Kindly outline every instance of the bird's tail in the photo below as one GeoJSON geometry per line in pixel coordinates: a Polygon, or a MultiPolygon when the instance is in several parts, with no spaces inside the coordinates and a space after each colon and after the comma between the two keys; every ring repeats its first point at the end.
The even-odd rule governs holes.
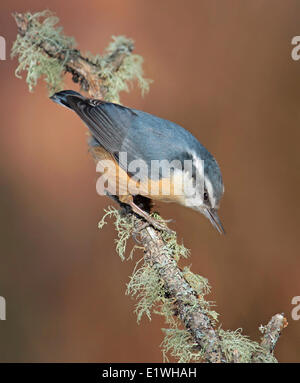
{"type": "Polygon", "coordinates": [[[72,90],[63,90],[65,91],[58,92],[51,96],[50,99],[59,104],[68,108],[73,109],[74,109],[74,103],[75,105],[78,101],[82,101],[86,98],[79,93],[72,90]]]}

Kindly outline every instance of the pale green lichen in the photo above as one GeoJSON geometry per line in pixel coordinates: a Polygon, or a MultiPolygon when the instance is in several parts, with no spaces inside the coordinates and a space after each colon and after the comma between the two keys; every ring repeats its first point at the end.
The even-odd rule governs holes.
{"type": "Polygon", "coordinates": [[[28,13],[24,15],[27,19],[30,27],[24,36],[18,34],[16,40],[13,45],[11,53],[11,57],[18,56],[18,60],[19,64],[15,72],[16,76],[20,78],[21,71],[27,71],[26,81],[31,92],[37,84],[38,79],[43,76],[49,88],[51,93],[62,89],[63,83],[64,66],[68,58],[69,53],[76,45],[74,38],[66,37],[63,33],[63,27],[55,27],[59,20],[49,10],[32,14],[28,13]],[[63,54],[65,61],[61,61],[56,58],[48,56],[41,47],[41,43],[48,44],[56,47],[58,54],[63,54]]]}
{"type": "MultiPolygon", "coordinates": [[[[17,77],[21,77],[21,72],[27,71],[26,81],[31,92],[41,77],[44,77],[49,89],[50,95],[63,88],[63,76],[67,69],[67,64],[71,57],[74,61],[81,53],[75,49],[76,43],[74,38],[63,35],[63,28],[57,26],[59,19],[51,12],[47,10],[36,14],[26,13],[25,16],[28,22],[28,26],[25,35],[18,34],[11,51],[11,57],[18,57],[19,64],[15,72],[17,77]],[[47,55],[46,51],[51,53],[47,55]],[[55,55],[51,54],[55,51],[55,55]]],[[[105,100],[120,103],[119,93],[123,91],[129,91],[132,83],[136,81],[143,94],[148,91],[151,80],[144,78],[143,69],[143,58],[139,55],[132,53],[134,45],[133,40],[127,38],[123,36],[113,36],[113,41],[111,42],[103,55],[93,55],[87,52],[87,57],[93,68],[93,72],[98,75],[105,100]],[[122,59],[117,61],[121,55],[122,59]]],[[[85,91],[84,83],[82,80],[81,85],[85,91]]]]}
{"type": "Polygon", "coordinates": [[[175,298],[166,298],[166,296],[163,296],[153,309],[154,313],[161,316],[165,318],[165,323],[171,327],[169,328],[177,328],[179,324],[179,322],[176,315],[175,316],[176,310],[176,304],[175,306],[176,301],[175,298]]]}
{"type": "Polygon", "coordinates": [[[190,269],[191,266],[187,266],[183,268],[183,274],[185,278],[190,285],[200,296],[202,295],[204,296],[210,293],[211,289],[207,279],[199,275],[193,273],[190,269]]]}
{"type": "Polygon", "coordinates": [[[104,92],[106,101],[120,102],[119,95],[121,91],[129,92],[132,83],[135,79],[140,89],[141,89],[142,95],[149,91],[149,86],[152,81],[144,78],[143,67],[143,58],[139,55],[131,53],[134,45],[134,41],[123,36],[113,36],[113,41],[110,43],[103,56],[98,55],[94,57],[90,56],[91,61],[94,62],[98,69],[97,70],[99,76],[102,80],[101,86],[106,90],[104,92]],[[122,53],[125,57],[116,70],[114,60],[116,52],[122,53]]]}
{"type": "MultiPolygon", "coordinates": [[[[115,240],[117,253],[123,261],[125,259],[125,255],[127,242],[131,235],[134,227],[133,216],[126,216],[121,214],[120,211],[111,206],[104,210],[105,213],[101,220],[98,224],[98,228],[102,228],[107,222],[107,218],[111,218],[114,217],[115,219],[114,223],[118,237],[119,238],[115,240]]],[[[129,258],[133,256],[134,247],[130,254],[129,258]]]]}
{"type": "MultiPolygon", "coordinates": [[[[172,231],[171,233],[167,231],[162,231],[161,234],[163,240],[166,245],[164,246],[163,250],[167,252],[169,256],[175,260],[177,262],[182,258],[188,258],[190,254],[190,251],[182,244],[178,244],[177,236],[176,232],[172,231]]],[[[165,223],[163,219],[157,212],[153,212],[151,215],[154,219],[158,221],[158,222],[165,223]]]]}
{"type": "Polygon", "coordinates": [[[194,304],[200,305],[203,312],[210,316],[214,323],[217,323],[219,314],[215,311],[211,309],[214,305],[215,307],[215,303],[211,301],[206,301],[205,296],[209,294],[211,290],[211,288],[206,278],[197,274],[195,274],[190,270],[190,266],[185,266],[182,272],[185,278],[189,284],[197,294],[198,296],[194,304]]]}
{"type": "Polygon", "coordinates": [[[251,340],[246,336],[242,334],[242,330],[238,329],[234,331],[219,329],[219,333],[221,340],[221,347],[224,353],[227,360],[232,361],[236,357],[238,357],[239,362],[246,363],[251,363],[253,355],[258,354],[260,355],[261,362],[268,363],[276,363],[277,361],[273,354],[269,352],[262,347],[256,342],[251,340]]]}
{"type": "MultiPolygon", "coordinates": [[[[159,274],[159,270],[146,263],[142,257],[136,264],[133,273],[127,286],[126,294],[136,298],[135,312],[139,324],[144,314],[151,320],[151,314],[154,313],[164,317],[165,321],[169,328],[163,330],[165,336],[161,346],[164,361],[168,361],[168,355],[180,362],[202,362],[204,349],[200,350],[198,345],[194,342],[189,332],[180,328],[181,324],[176,314],[176,300],[169,295],[159,274]]],[[[256,342],[241,334],[241,330],[231,331],[225,331],[221,328],[217,330],[220,337],[221,347],[228,362],[232,362],[236,358],[242,362],[248,363],[252,361],[253,355],[259,355],[260,362],[276,362],[275,357],[264,349],[256,342]]],[[[218,319],[218,313],[212,309],[214,302],[206,301],[206,296],[210,293],[211,289],[207,279],[192,272],[189,266],[185,266],[182,271],[183,276],[195,293],[187,298],[181,297],[186,313],[191,312],[200,307],[202,312],[209,316],[216,326],[218,319]]],[[[103,227],[108,217],[114,218],[118,237],[116,244],[117,251],[121,258],[125,259],[126,244],[134,229],[133,215],[124,216],[113,207],[109,207],[105,212],[104,216],[99,224],[99,228],[103,227]]],[[[176,233],[162,232],[162,237],[165,243],[164,250],[177,262],[182,257],[187,257],[190,252],[182,245],[178,245],[176,233]]],[[[158,214],[154,212],[153,217],[158,220],[163,221],[158,214]]],[[[128,260],[131,256],[136,247],[131,250],[128,260]]],[[[139,249],[144,250],[143,246],[136,246],[139,249]]]]}
{"type": "Polygon", "coordinates": [[[146,264],[143,264],[142,266],[134,271],[127,286],[126,294],[135,297],[138,301],[136,305],[135,312],[137,316],[137,322],[139,323],[141,319],[144,314],[151,320],[151,312],[155,304],[161,301],[165,294],[163,283],[158,274],[157,271],[146,264]]]}
{"type": "MultiPolygon", "coordinates": [[[[127,286],[126,294],[136,298],[137,302],[135,308],[136,317],[139,324],[144,314],[151,320],[151,312],[164,317],[166,323],[170,327],[169,331],[164,328],[165,338],[161,345],[163,353],[164,359],[167,360],[167,354],[177,358],[180,362],[198,361],[202,359],[202,355],[199,349],[195,349],[195,344],[191,341],[191,337],[187,331],[179,329],[180,323],[175,314],[176,310],[175,299],[169,296],[160,277],[157,269],[152,267],[141,258],[136,264],[133,273],[127,286]]],[[[198,295],[193,296],[185,301],[183,296],[182,301],[185,305],[186,312],[194,310],[200,306],[202,310],[214,320],[217,321],[217,313],[210,309],[213,303],[206,301],[204,297],[210,292],[210,287],[206,278],[196,275],[190,271],[190,267],[184,267],[182,272],[184,277],[198,295]]],[[[117,251],[123,260],[125,257],[126,244],[134,227],[132,219],[127,216],[122,216],[119,211],[110,206],[105,212],[103,217],[99,224],[99,229],[104,226],[108,217],[115,219],[115,224],[118,235],[117,244],[117,251]]],[[[177,243],[176,233],[162,232],[162,236],[165,243],[163,250],[167,252],[173,259],[177,261],[182,257],[187,257],[189,253],[185,247],[177,243]]],[[[151,214],[154,218],[163,222],[158,214],[151,214]]],[[[140,245],[138,248],[144,250],[140,245]]]]}
{"type": "Polygon", "coordinates": [[[194,342],[191,336],[188,331],[176,328],[169,329],[162,329],[165,334],[165,338],[161,344],[164,362],[169,362],[168,354],[169,355],[176,359],[180,363],[199,362],[203,361],[203,352],[199,350],[199,346],[194,342]]]}

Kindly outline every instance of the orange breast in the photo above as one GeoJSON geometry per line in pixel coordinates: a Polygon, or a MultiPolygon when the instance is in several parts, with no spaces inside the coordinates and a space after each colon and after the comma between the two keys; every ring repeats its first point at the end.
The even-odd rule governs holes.
{"type": "MultiPolygon", "coordinates": [[[[118,195],[120,200],[126,203],[131,196],[136,195],[142,195],[152,199],[167,202],[176,202],[184,205],[184,197],[181,177],[174,176],[170,179],[152,180],[149,179],[145,181],[137,181],[131,178],[119,165],[113,156],[103,148],[98,146],[96,147],[91,147],[90,152],[97,163],[97,171],[101,170],[105,173],[105,177],[109,180],[104,188],[106,190],[111,194],[118,195]]],[[[98,194],[99,192],[98,187],[97,186],[98,194]]]]}

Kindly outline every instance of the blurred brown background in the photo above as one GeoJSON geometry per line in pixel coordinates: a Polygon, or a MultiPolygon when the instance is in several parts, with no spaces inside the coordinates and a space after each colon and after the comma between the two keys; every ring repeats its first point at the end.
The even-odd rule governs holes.
{"type": "MultiPolygon", "coordinates": [[[[152,1],[148,0],[98,0],[81,2],[3,0],[0,6],[0,34],[7,39],[7,55],[16,36],[16,28],[10,12],[38,11],[48,8],[56,12],[67,34],[75,37],[81,50],[100,54],[114,35],[123,34],[136,40],[136,51],[145,58],[145,75],[154,80],[149,94],[143,99],[137,90],[122,95],[122,103],[177,122],[192,132],[216,157],[221,167],[225,184],[225,195],[219,212],[228,235],[220,236],[203,216],[179,206],[165,205],[158,206],[162,216],[177,220],[172,225],[192,253],[190,261],[193,271],[207,277],[214,288],[209,300],[216,300],[222,327],[233,329],[241,327],[253,339],[259,339],[258,326],[277,312],[285,312],[289,323],[277,346],[276,355],[281,362],[300,362],[300,323],[291,319],[292,297],[300,295],[299,276],[299,199],[300,63],[291,59],[291,37],[300,34],[300,1],[251,1],[177,0],[152,1]]],[[[133,312],[135,301],[124,295],[126,284],[134,266],[133,262],[121,262],[114,250],[115,232],[110,224],[100,232],[96,226],[110,200],[96,195],[95,184],[97,177],[94,164],[87,152],[85,127],[75,115],[49,101],[45,84],[41,82],[33,94],[29,94],[25,80],[15,78],[16,60],[0,61],[1,94],[0,165],[0,209],[1,213],[0,294],[7,299],[7,321],[0,321],[0,360],[12,362],[70,362],[158,362],[162,360],[159,345],[163,338],[161,319],[154,316],[151,323],[146,319],[138,326],[133,312]]],[[[66,87],[78,87],[67,80],[66,87]]]]}

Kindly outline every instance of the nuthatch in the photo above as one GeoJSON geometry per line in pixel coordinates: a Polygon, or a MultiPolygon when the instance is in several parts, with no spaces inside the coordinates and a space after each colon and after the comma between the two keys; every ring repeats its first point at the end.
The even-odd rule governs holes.
{"type": "Polygon", "coordinates": [[[135,203],[135,197],[141,195],[156,200],[179,203],[198,211],[205,215],[220,233],[225,233],[217,213],[224,190],[220,169],[215,159],[199,141],[188,131],[176,124],[147,113],[105,101],[87,98],[72,90],[65,90],[55,94],[50,98],[55,102],[75,111],[87,126],[91,134],[89,142],[90,150],[97,161],[111,160],[117,168],[117,173],[110,173],[117,179],[118,187],[114,193],[107,189],[105,193],[117,199],[121,203],[129,205],[134,212],[144,218],[157,229],[164,229],[161,225],[135,203]],[[137,183],[134,173],[121,158],[124,153],[129,164],[139,159],[148,169],[159,161],[160,167],[158,172],[145,170],[137,183]],[[175,163],[172,173],[164,168],[171,164],[175,163]],[[169,186],[169,194],[162,191],[165,185],[169,186]],[[129,181],[134,181],[130,191],[127,186],[129,181]],[[185,164],[192,161],[192,166],[186,169],[185,164]],[[155,189],[155,193],[150,192],[155,189]]]}

